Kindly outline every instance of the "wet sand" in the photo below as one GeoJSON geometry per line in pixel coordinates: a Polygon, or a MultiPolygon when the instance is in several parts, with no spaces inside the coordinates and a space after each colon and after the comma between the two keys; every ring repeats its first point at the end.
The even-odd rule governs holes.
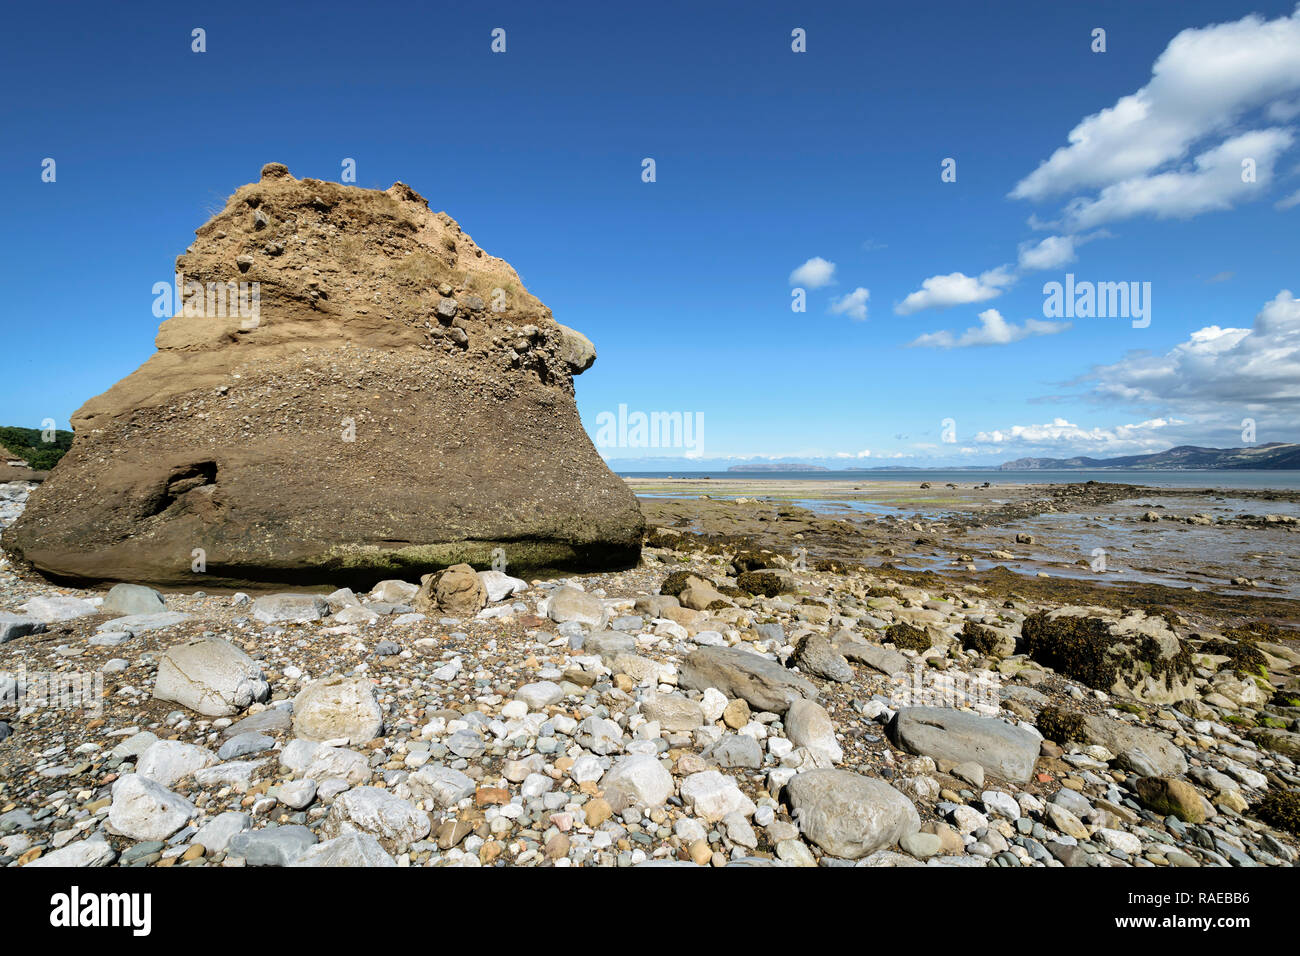
{"type": "Polygon", "coordinates": [[[1114,483],[1053,485],[1014,480],[992,485],[932,483],[929,489],[909,480],[660,479],[627,478],[652,526],[688,531],[704,542],[745,540],[786,553],[806,549],[809,560],[832,559],[872,567],[888,566],[904,573],[933,573],[1043,591],[1059,587],[1104,591],[1098,602],[1113,603],[1116,587],[1131,598],[1171,605],[1211,605],[1218,609],[1300,620],[1300,522],[1300,498],[1292,491],[1152,488],[1114,483]],[[1137,593],[1154,588],[1158,595],[1137,593]]]}

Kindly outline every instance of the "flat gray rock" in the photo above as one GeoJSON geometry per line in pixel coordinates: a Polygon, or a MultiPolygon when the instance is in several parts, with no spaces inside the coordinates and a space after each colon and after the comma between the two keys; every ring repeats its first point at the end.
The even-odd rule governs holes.
{"type": "Polygon", "coordinates": [[[99,633],[89,638],[88,643],[91,646],[100,646],[113,647],[118,646],[130,640],[135,636],[130,633],[123,631],[111,631],[99,633]]]}
{"type": "Polygon", "coordinates": [[[18,608],[28,616],[44,623],[52,623],[100,613],[98,605],[86,600],[69,596],[53,596],[49,597],[33,597],[18,608]]]}
{"type": "Polygon", "coordinates": [[[112,586],[101,607],[102,612],[123,615],[138,615],[162,612],[166,610],[165,603],[160,593],[152,588],[138,584],[120,583],[112,586]]]}
{"type": "Polygon", "coordinates": [[[232,724],[223,731],[223,736],[229,738],[244,733],[253,733],[274,734],[288,732],[292,725],[292,707],[275,706],[245,718],[232,724]]]}
{"type": "Polygon", "coordinates": [[[910,707],[900,709],[887,727],[888,736],[895,745],[913,753],[960,763],[970,761],[980,764],[986,771],[1006,780],[1023,783],[1029,780],[1039,753],[1040,738],[1026,729],[1012,726],[999,719],[943,707],[910,707]]]}
{"type": "Polygon", "coordinates": [[[28,635],[40,633],[45,630],[45,622],[29,615],[0,612],[0,644],[28,635]]]}
{"type": "Polygon", "coordinates": [[[717,762],[717,766],[725,768],[759,769],[762,765],[763,755],[761,747],[757,740],[748,735],[734,734],[726,734],[702,755],[717,762]]]}
{"type": "Polygon", "coordinates": [[[815,699],[818,695],[817,687],[778,663],[749,652],[733,648],[703,647],[692,652],[679,669],[678,687],[703,691],[710,687],[716,688],[730,698],[741,698],[758,710],[784,714],[794,699],[815,699]]]}
{"type": "Polygon", "coordinates": [[[311,830],[302,825],[286,825],[238,833],[231,837],[227,849],[228,856],[244,858],[248,866],[289,866],[299,859],[318,840],[311,830]]]}
{"type": "Polygon", "coordinates": [[[192,618],[190,614],[173,611],[139,614],[116,618],[98,625],[96,629],[99,632],[124,632],[135,636],[148,631],[164,628],[183,622],[192,618]]]}
{"type": "Polygon", "coordinates": [[[264,623],[304,623],[319,620],[329,613],[328,603],[323,596],[313,594],[279,593],[259,596],[253,603],[252,614],[255,619],[264,623]]]}
{"type": "Polygon", "coordinates": [[[800,640],[790,662],[799,667],[800,671],[837,682],[847,682],[853,680],[853,671],[847,659],[834,648],[828,639],[821,635],[816,633],[805,636],[800,640]]]}
{"type": "Polygon", "coordinates": [[[242,757],[265,752],[272,749],[275,744],[275,738],[253,731],[247,731],[230,737],[221,746],[217,752],[218,758],[223,761],[233,760],[242,757]]]}
{"type": "Polygon", "coordinates": [[[888,675],[906,673],[911,666],[907,657],[895,650],[876,644],[854,641],[838,643],[834,649],[848,660],[865,664],[875,670],[888,675]]]}
{"type": "Polygon", "coordinates": [[[102,867],[110,864],[116,859],[117,854],[101,834],[96,834],[88,839],[72,843],[28,863],[25,868],[36,867],[102,867]]]}
{"type": "Polygon", "coordinates": [[[1116,754],[1118,763],[1124,768],[1131,769],[1142,776],[1179,776],[1187,772],[1188,764],[1182,751],[1159,732],[1098,715],[1085,715],[1083,734],[1088,743],[1099,745],[1116,754]]]}
{"type": "Polygon", "coordinates": [[[191,844],[200,844],[211,854],[227,850],[230,841],[235,835],[247,830],[251,822],[250,814],[240,811],[224,811],[198,829],[190,841],[191,844]]]}
{"type": "Polygon", "coordinates": [[[611,630],[597,633],[586,638],[583,649],[587,653],[600,656],[607,665],[623,654],[635,654],[636,650],[635,638],[630,634],[618,631],[611,630]]]}

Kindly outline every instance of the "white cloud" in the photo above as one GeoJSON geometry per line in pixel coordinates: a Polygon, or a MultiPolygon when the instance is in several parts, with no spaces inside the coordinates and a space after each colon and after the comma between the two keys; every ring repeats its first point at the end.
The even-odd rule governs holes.
{"type": "Polygon", "coordinates": [[[872,451],[865,449],[856,453],[837,452],[834,457],[838,459],[864,459],[872,457],[872,451]]]}
{"type": "Polygon", "coordinates": [[[1049,236],[1035,243],[1031,241],[1022,243],[1019,248],[1018,264],[1020,269],[1025,271],[1053,269],[1075,261],[1078,248],[1094,239],[1110,235],[1103,230],[1084,235],[1049,236]]]}
{"type": "Polygon", "coordinates": [[[1018,452],[1036,449],[1051,451],[1051,457],[1067,457],[1078,455],[1101,457],[1149,453],[1168,449],[1172,444],[1168,437],[1158,434],[1162,430],[1185,423],[1174,419],[1158,418],[1134,424],[1087,428],[1070,422],[1062,417],[1049,423],[1012,426],[1008,429],[980,432],[975,437],[975,442],[996,446],[996,450],[1004,451],[1013,446],[1018,452]]]}
{"type": "Polygon", "coordinates": [[[1139,352],[1113,364],[1094,368],[1085,379],[1092,381],[1094,396],[1131,403],[1153,404],[1187,413],[1233,417],[1245,411],[1273,414],[1280,420],[1292,420],[1300,403],[1300,303],[1289,290],[1282,290],[1258,312],[1252,328],[1224,328],[1216,325],[1202,328],[1161,356],[1139,352]]]}
{"type": "Polygon", "coordinates": [[[910,294],[895,309],[896,314],[907,315],[928,308],[942,308],[985,301],[999,295],[1014,282],[1015,278],[1008,266],[1003,265],[972,278],[958,271],[947,275],[936,275],[924,280],[921,289],[910,294]]]}
{"type": "Polygon", "coordinates": [[[1278,201],[1274,206],[1280,210],[1287,210],[1300,205],[1300,190],[1299,190],[1278,201]]]}
{"type": "Polygon", "coordinates": [[[831,313],[847,315],[856,320],[866,320],[868,312],[867,305],[870,294],[866,288],[858,287],[852,292],[833,300],[830,309],[831,313]]]}
{"type": "Polygon", "coordinates": [[[1055,268],[1074,261],[1076,257],[1074,237],[1068,236],[1050,236],[1037,243],[1027,242],[1021,244],[1019,251],[1019,267],[1024,270],[1038,270],[1055,268]]]}
{"type": "Polygon", "coordinates": [[[804,286],[810,288],[819,288],[832,283],[834,279],[835,264],[820,257],[812,257],[790,273],[789,281],[792,286],[804,286]]]}
{"type": "Polygon", "coordinates": [[[1071,328],[1071,323],[1028,319],[1022,326],[1007,322],[995,308],[979,313],[980,326],[969,328],[959,337],[946,330],[921,335],[909,345],[913,347],[958,348],[976,346],[1005,345],[1033,336],[1057,334],[1071,328]]]}
{"type": "Polygon", "coordinates": [[[1175,36],[1154,64],[1150,81],[1135,93],[1120,98],[1115,105],[1085,118],[1068,134],[1069,146],[1062,147],[1014,187],[1012,197],[1034,200],[1144,177],[1166,164],[1186,158],[1196,142],[1224,134],[1252,112],[1263,109],[1271,122],[1284,121],[1300,88],[1300,5],[1291,16],[1267,21],[1254,14],[1237,21],[1184,30],[1175,36]]]}
{"type": "Polygon", "coordinates": [[[1100,224],[1149,214],[1157,218],[1187,218],[1211,211],[1227,210],[1243,200],[1260,196],[1272,180],[1275,161],[1295,142],[1291,131],[1275,128],[1244,133],[1198,155],[1190,166],[1148,176],[1135,177],[1108,185],[1094,198],[1077,197],[1065,209],[1067,228],[1086,229],[1100,224]],[[1255,172],[1253,181],[1243,181],[1243,161],[1253,161],[1255,172]]]}

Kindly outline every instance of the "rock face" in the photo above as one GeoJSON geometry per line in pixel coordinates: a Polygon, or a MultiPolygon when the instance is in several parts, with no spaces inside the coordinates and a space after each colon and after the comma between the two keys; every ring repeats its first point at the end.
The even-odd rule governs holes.
{"type": "Polygon", "coordinates": [[[984,717],[950,708],[932,707],[901,708],[887,726],[888,737],[895,745],[917,754],[959,763],[970,761],[980,765],[988,772],[1010,781],[1025,783],[1030,779],[1039,751],[1039,738],[1028,730],[1010,725],[996,718],[984,717]]]}
{"type": "Polygon", "coordinates": [[[918,831],[920,827],[919,814],[910,800],[884,781],[842,770],[820,769],[797,774],[787,785],[789,800],[801,831],[828,854],[847,859],[858,859],[895,844],[906,835],[918,831]]]}
{"type": "Polygon", "coordinates": [[[486,569],[500,547],[513,571],[631,566],[637,560],[644,523],[633,494],[605,465],[582,427],[574,401],[573,378],[595,358],[590,341],[557,323],[506,262],[486,254],[447,216],[402,183],[382,192],[292,176],[281,164],[268,164],[259,182],[240,187],[176,262],[181,294],[156,339],[157,351],[142,367],[73,414],[74,444],[5,534],[5,544],[45,573],[70,581],[130,581],[182,587],[302,584],[325,580],[365,587],[385,578],[411,579],[462,562],[486,569]]]}

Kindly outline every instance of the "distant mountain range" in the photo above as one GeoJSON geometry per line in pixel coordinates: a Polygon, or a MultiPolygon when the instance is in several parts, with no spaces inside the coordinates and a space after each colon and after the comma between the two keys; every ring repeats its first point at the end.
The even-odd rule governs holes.
{"type": "Polygon", "coordinates": [[[1160,453],[1102,459],[1079,457],[1061,459],[1047,458],[1022,458],[997,466],[1000,471],[1057,470],[1080,469],[1093,470],[1116,469],[1145,470],[1300,470],[1300,444],[1275,442],[1254,447],[1221,449],[1192,446],[1179,446],[1160,453]]]}
{"type": "Polygon", "coordinates": [[[727,468],[727,472],[828,472],[829,468],[817,465],[793,463],[752,463],[735,465],[727,468]]]}

